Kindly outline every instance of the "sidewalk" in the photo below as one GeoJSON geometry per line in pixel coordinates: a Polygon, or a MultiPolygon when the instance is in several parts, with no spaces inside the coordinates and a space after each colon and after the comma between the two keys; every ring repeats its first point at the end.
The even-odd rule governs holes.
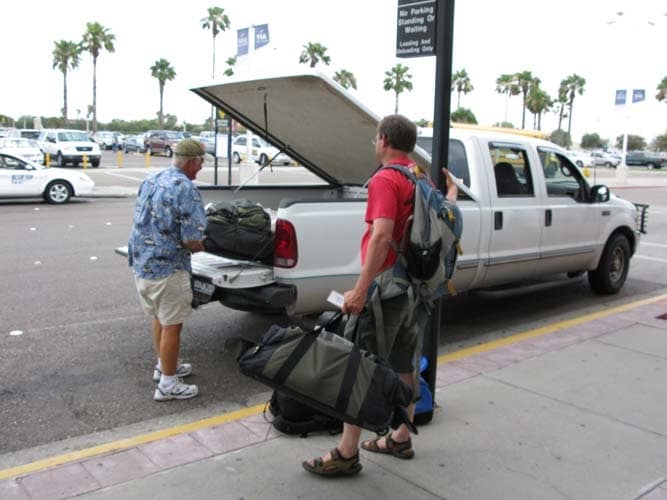
{"type": "Polygon", "coordinates": [[[336,445],[336,437],[317,435],[305,439],[280,435],[265,422],[258,406],[172,429],[115,443],[0,472],[0,499],[51,499],[72,497],[110,499],[254,499],[259,498],[282,499],[308,498],[431,499],[615,499],[667,500],[667,293],[449,354],[439,357],[437,402],[441,405],[430,424],[423,426],[415,440],[416,458],[406,461],[362,451],[363,471],[356,477],[333,479],[315,477],[302,470],[301,461],[324,453],[336,445]]]}

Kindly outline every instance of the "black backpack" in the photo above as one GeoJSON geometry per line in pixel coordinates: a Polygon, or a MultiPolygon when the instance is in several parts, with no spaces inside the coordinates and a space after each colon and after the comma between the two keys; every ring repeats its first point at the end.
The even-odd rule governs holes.
{"type": "Polygon", "coordinates": [[[309,433],[316,432],[328,432],[331,436],[341,432],[343,427],[343,422],[321,413],[283,394],[274,391],[268,404],[268,408],[273,417],[271,423],[275,429],[283,433],[291,435],[298,435],[302,437],[307,437],[309,433]]]}

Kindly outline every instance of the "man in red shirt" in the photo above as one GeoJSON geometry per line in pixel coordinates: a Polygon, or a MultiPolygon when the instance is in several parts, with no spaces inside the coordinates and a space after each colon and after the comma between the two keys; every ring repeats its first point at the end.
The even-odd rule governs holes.
{"type": "MultiPolygon", "coordinates": [[[[392,169],[381,169],[372,177],[368,189],[368,200],[365,218],[367,225],[361,244],[362,270],[353,289],[344,293],[342,312],[352,314],[345,329],[355,329],[360,347],[385,357],[404,382],[417,389],[417,357],[421,347],[421,335],[425,318],[416,311],[413,300],[409,299],[406,289],[399,291],[394,287],[390,297],[385,297],[385,287],[372,287],[374,282],[391,278],[392,269],[398,257],[392,242],[400,242],[404,234],[406,222],[412,211],[414,184],[401,173],[392,169]],[[374,293],[378,295],[382,310],[383,331],[376,333],[372,307],[364,306],[373,299],[374,293]],[[380,343],[386,352],[379,352],[380,343]]],[[[380,121],[374,141],[376,156],[382,165],[401,165],[414,170],[419,168],[407,156],[415,147],[417,132],[415,124],[402,115],[389,115],[380,121]]],[[[302,462],[305,469],[316,474],[330,476],[355,474],[363,468],[359,462],[359,444],[362,428],[345,423],[339,446],[323,457],[302,462]]],[[[383,437],[364,441],[360,447],[372,452],[388,454],[404,459],[414,457],[409,429],[405,424],[383,437]]],[[[411,420],[414,415],[414,402],[407,410],[411,420]]]]}

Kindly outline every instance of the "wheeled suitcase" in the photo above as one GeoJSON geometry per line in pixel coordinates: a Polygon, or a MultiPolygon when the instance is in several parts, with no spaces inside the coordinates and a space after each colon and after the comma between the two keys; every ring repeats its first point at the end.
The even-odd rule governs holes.
{"type": "Polygon", "coordinates": [[[360,349],[353,343],[320,327],[307,332],[298,327],[282,327],[274,324],[264,335],[260,344],[245,351],[238,359],[241,372],[273,388],[282,393],[327,415],[380,434],[405,422],[415,434],[416,429],[409,420],[405,409],[412,400],[413,392],[389,366],[372,354],[360,349]]]}

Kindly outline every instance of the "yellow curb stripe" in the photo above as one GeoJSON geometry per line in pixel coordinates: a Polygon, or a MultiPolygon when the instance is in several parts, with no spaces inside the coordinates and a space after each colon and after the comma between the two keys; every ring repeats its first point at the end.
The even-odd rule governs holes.
{"type": "MultiPolygon", "coordinates": [[[[192,432],[202,429],[257,415],[263,412],[265,405],[262,404],[166,429],[155,432],[100,445],[37,461],[31,463],[0,471],[0,480],[16,477],[96,456],[124,450],[162,439],[192,432]]],[[[542,327],[501,339],[440,356],[437,359],[438,364],[460,359],[532,338],[541,336],[583,323],[608,316],[662,300],[667,299],[667,294],[633,302],[603,311],[594,313],[542,327]]]]}
{"type": "Polygon", "coordinates": [[[609,316],[645,305],[661,301],[667,298],[667,293],[659,296],[648,298],[622,305],[602,311],[593,313],[541,327],[518,334],[482,344],[439,356],[437,359],[438,364],[461,359],[477,354],[487,352],[502,347],[510,345],[529,339],[541,336],[594,320],[609,316]]]}
{"type": "Polygon", "coordinates": [[[21,476],[34,472],[100,455],[124,450],[162,439],[183,434],[237,420],[262,413],[266,405],[262,404],[190,423],[138,436],[96,446],[37,461],[31,463],[0,471],[0,480],[21,476]]]}

